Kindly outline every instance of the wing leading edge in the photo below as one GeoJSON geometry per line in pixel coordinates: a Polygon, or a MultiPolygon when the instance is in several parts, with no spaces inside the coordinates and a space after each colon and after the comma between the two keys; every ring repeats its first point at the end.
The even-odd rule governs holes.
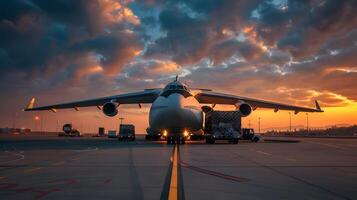
{"type": "Polygon", "coordinates": [[[51,105],[38,107],[34,107],[34,104],[35,100],[33,97],[27,107],[24,111],[30,111],[49,110],[56,111],[56,109],[62,109],[73,108],[77,110],[81,107],[87,107],[96,106],[98,107],[102,105],[107,102],[113,101],[120,104],[132,104],[151,103],[157,98],[161,90],[157,89],[154,89],[150,90],[146,90],[139,92],[129,93],[111,96],[92,99],[77,101],[51,105]]]}
{"type": "Polygon", "coordinates": [[[296,106],[268,101],[251,98],[227,94],[208,91],[202,91],[196,95],[196,99],[200,102],[198,103],[207,104],[221,104],[234,105],[242,101],[249,104],[254,108],[252,109],[261,108],[270,108],[275,110],[273,111],[284,110],[291,110],[296,112],[294,113],[303,112],[323,112],[323,111],[316,100],[315,102],[316,106],[316,108],[312,108],[296,106]]]}

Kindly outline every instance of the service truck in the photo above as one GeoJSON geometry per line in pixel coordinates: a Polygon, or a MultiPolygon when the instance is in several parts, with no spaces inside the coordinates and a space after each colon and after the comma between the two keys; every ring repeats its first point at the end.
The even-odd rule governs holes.
{"type": "Polygon", "coordinates": [[[259,136],[255,135],[254,130],[255,129],[249,128],[242,128],[242,135],[241,139],[244,140],[251,140],[253,142],[258,142],[260,140],[259,136]]]}
{"type": "Polygon", "coordinates": [[[119,132],[118,136],[118,140],[126,140],[135,141],[135,126],[132,124],[120,124],[119,132]]]}
{"type": "Polygon", "coordinates": [[[63,132],[58,134],[60,135],[58,136],[63,136],[78,137],[82,136],[81,132],[78,130],[73,128],[72,124],[68,123],[70,124],[64,124],[63,126],[63,130],[62,128],[63,132]]]}
{"type": "Polygon", "coordinates": [[[241,136],[241,120],[242,114],[238,111],[217,111],[211,110],[213,111],[206,112],[205,115],[205,124],[204,131],[205,135],[206,143],[213,144],[214,144],[216,140],[227,140],[232,143],[237,144],[241,136]]]}

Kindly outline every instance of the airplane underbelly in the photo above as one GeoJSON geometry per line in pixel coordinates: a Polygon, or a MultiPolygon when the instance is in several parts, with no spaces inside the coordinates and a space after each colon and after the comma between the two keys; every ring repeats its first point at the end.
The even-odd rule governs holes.
{"type": "Polygon", "coordinates": [[[199,105],[199,104],[195,98],[191,96],[186,98],[179,94],[173,94],[166,98],[166,97],[159,96],[152,105],[150,110],[149,119],[150,127],[155,130],[167,130],[171,132],[182,132],[185,130],[198,130],[202,128],[203,120],[203,114],[199,105]]]}

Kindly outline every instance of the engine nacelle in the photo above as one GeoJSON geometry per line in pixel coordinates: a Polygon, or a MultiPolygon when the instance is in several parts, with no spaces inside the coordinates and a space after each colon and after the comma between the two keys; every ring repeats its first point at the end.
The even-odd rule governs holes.
{"type": "Polygon", "coordinates": [[[252,107],[248,104],[244,102],[240,102],[242,103],[238,103],[235,105],[237,109],[241,112],[242,116],[245,117],[250,115],[252,111],[252,107]]]}
{"type": "Polygon", "coordinates": [[[117,109],[118,105],[118,104],[112,102],[108,102],[104,104],[102,108],[103,113],[108,116],[112,117],[116,115],[117,115],[118,111],[117,109]]]}
{"type": "Polygon", "coordinates": [[[213,111],[213,108],[209,106],[202,106],[201,108],[204,113],[207,113],[213,111]]]}

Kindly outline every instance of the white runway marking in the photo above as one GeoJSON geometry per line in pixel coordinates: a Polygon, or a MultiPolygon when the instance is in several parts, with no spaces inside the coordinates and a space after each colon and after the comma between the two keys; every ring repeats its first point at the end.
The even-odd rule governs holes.
{"type": "Polygon", "coordinates": [[[257,150],[255,152],[265,155],[272,156],[273,154],[261,151],[257,150]]]}
{"type": "Polygon", "coordinates": [[[21,160],[22,160],[26,157],[20,152],[21,153],[14,153],[9,151],[5,151],[3,152],[7,153],[17,156],[17,158],[12,160],[6,161],[1,161],[0,164],[4,164],[14,162],[21,160]]]}
{"type": "Polygon", "coordinates": [[[315,144],[320,144],[321,145],[330,147],[342,150],[346,150],[347,149],[336,145],[323,143],[322,142],[310,141],[305,141],[307,142],[315,144]]]}
{"type": "Polygon", "coordinates": [[[89,147],[86,149],[79,150],[75,150],[75,152],[85,152],[94,151],[98,150],[98,147],[95,146],[94,148],[89,147]]]}

